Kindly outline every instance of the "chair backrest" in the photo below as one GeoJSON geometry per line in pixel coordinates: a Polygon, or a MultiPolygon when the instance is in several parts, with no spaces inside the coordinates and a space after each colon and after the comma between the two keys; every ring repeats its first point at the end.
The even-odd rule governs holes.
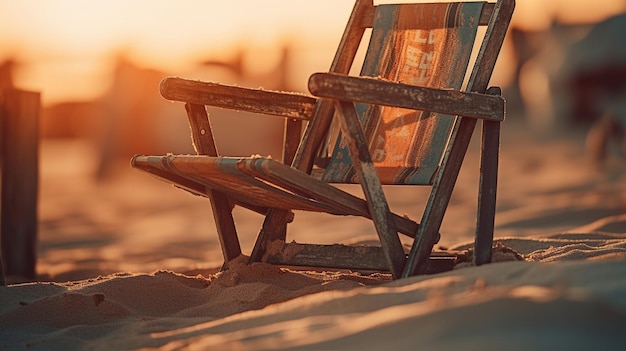
{"type": "MultiPolygon", "coordinates": [[[[480,18],[486,2],[457,2],[453,3],[439,3],[380,5],[375,7],[370,41],[361,72],[362,76],[377,77],[407,84],[460,90],[468,75],[468,66],[476,38],[478,24],[484,25],[480,18]]],[[[359,104],[356,108],[364,127],[373,161],[383,184],[432,184],[434,176],[438,169],[454,123],[454,116],[389,107],[371,106],[359,104]]],[[[338,134],[331,158],[321,178],[327,182],[342,183],[357,183],[347,145],[338,134]]]]}

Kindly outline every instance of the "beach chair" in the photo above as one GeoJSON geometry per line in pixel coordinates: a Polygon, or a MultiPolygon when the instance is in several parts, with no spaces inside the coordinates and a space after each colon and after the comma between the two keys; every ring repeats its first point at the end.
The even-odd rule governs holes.
{"type": "Polygon", "coordinates": [[[313,97],[302,94],[253,89],[171,77],[163,80],[159,89],[165,99],[184,102],[197,155],[134,156],[132,165],[187,191],[210,199],[225,262],[225,267],[242,253],[232,214],[233,206],[241,206],[266,216],[248,260],[284,265],[388,271],[397,278],[452,268],[449,255],[430,255],[437,241],[442,220],[477,121],[482,120],[481,162],[474,263],[488,263],[491,257],[495,208],[500,122],[504,121],[505,103],[498,88],[487,87],[515,6],[514,1],[376,5],[370,0],[357,0],[329,71],[311,75],[308,87],[313,97]],[[223,157],[218,155],[205,105],[279,116],[286,118],[283,161],[265,157],[223,157]],[[371,219],[381,246],[320,245],[287,242],[287,226],[294,218],[294,211],[316,211],[341,216],[360,216],[371,219]],[[419,185],[432,187],[420,222],[391,212],[382,185],[419,185]],[[360,76],[348,76],[365,32],[371,28],[370,39],[360,76]],[[361,184],[363,196],[355,196],[337,187],[336,183],[361,184]],[[399,234],[412,238],[412,249],[404,250],[399,234]],[[480,25],[484,35],[477,35],[480,25]]]}

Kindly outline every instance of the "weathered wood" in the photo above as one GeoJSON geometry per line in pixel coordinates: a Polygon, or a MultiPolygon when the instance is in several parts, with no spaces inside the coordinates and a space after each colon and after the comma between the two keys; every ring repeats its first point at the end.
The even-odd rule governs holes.
{"type": "Polygon", "coordinates": [[[480,17],[479,20],[479,25],[483,26],[488,25],[492,17],[494,9],[495,9],[496,3],[485,3],[480,17]]]}
{"type": "MultiPolygon", "coordinates": [[[[320,204],[328,204],[333,210],[329,213],[361,216],[372,219],[366,202],[362,199],[332,186],[315,178],[311,177],[304,173],[270,160],[256,159],[249,162],[255,162],[255,165],[246,167],[251,172],[258,177],[274,184],[281,188],[311,199],[316,201],[320,204]]],[[[392,213],[392,216],[396,227],[399,232],[413,238],[417,232],[419,225],[411,219],[392,213]]]]}
{"type": "MultiPolygon", "coordinates": [[[[497,183],[498,173],[498,163],[500,135],[500,122],[483,121],[482,129],[481,150],[480,179],[476,231],[475,235],[474,254],[473,261],[476,266],[491,262],[496,204],[497,183]]],[[[502,91],[498,88],[488,88],[487,94],[500,95],[502,91]]]]}
{"type": "MultiPolygon", "coordinates": [[[[241,250],[232,213],[231,203],[226,195],[220,192],[209,189],[207,192],[213,211],[214,220],[216,224],[218,237],[226,265],[232,260],[241,255],[241,250]]],[[[197,154],[218,157],[218,152],[215,143],[207,112],[204,105],[193,104],[187,103],[185,106],[192,133],[193,144],[197,154]]]]}
{"type": "MultiPolygon", "coordinates": [[[[330,67],[329,72],[345,74],[349,73],[355,58],[366,28],[362,26],[361,19],[366,14],[374,10],[373,0],[357,0],[353,9],[330,67]]],[[[292,164],[297,168],[306,173],[310,173],[314,163],[316,153],[326,136],[333,117],[334,107],[332,102],[323,99],[318,101],[313,114],[315,117],[309,122],[302,138],[301,145],[292,164]]]]}
{"type": "Polygon", "coordinates": [[[186,103],[185,107],[191,131],[192,144],[197,155],[206,155],[214,157],[218,156],[218,152],[209,119],[204,105],[190,103],[186,103]]]}
{"type": "Polygon", "coordinates": [[[502,121],[504,117],[504,108],[505,102],[502,97],[484,94],[460,92],[448,89],[438,89],[404,84],[380,79],[364,77],[358,77],[329,73],[316,73],[309,78],[309,89],[312,94],[319,97],[390,106],[469,117],[498,121],[502,121]]]}
{"type": "Polygon", "coordinates": [[[265,218],[260,231],[259,234],[249,258],[249,263],[257,262],[261,260],[266,251],[268,243],[277,240],[285,241],[286,239],[287,223],[289,222],[290,214],[286,209],[271,208],[268,212],[265,218]]]}
{"type": "MultiPolygon", "coordinates": [[[[451,141],[442,161],[441,169],[435,181],[417,234],[410,253],[407,264],[402,276],[406,277],[421,273],[425,267],[425,263],[436,241],[437,232],[440,227],[462,163],[471,139],[477,120],[470,118],[459,118],[452,132],[451,141]]],[[[501,0],[496,3],[486,32],[467,86],[467,91],[485,93],[488,84],[511,19],[515,5],[515,0],[501,0]]]]}
{"type": "Polygon", "coordinates": [[[291,165],[295,156],[297,149],[299,145],[302,131],[302,127],[303,121],[296,119],[286,119],[285,122],[284,136],[283,157],[283,163],[287,165],[291,165]]]}
{"type": "Polygon", "coordinates": [[[495,5],[485,35],[486,40],[482,42],[475,65],[469,78],[467,91],[483,93],[486,92],[494,68],[511,21],[515,6],[515,0],[499,0],[495,5]]]}
{"type": "MultiPolygon", "coordinates": [[[[136,155],[131,160],[132,167],[140,169],[152,175],[156,178],[171,184],[178,188],[199,196],[208,197],[207,190],[207,185],[194,179],[189,178],[181,175],[164,165],[160,156],[148,156],[136,155]]],[[[231,202],[235,205],[240,206],[257,213],[261,215],[265,215],[268,209],[267,207],[259,206],[234,200],[231,202]]]]}
{"type": "MultiPolygon", "coordinates": [[[[348,269],[358,271],[390,271],[382,248],[374,246],[352,246],[337,244],[329,245],[303,244],[292,242],[287,244],[281,240],[270,244],[270,249],[262,259],[263,262],[279,265],[313,267],[320,267],[340,269],[348,269]]],[[[433,274],[453,270],[457,256],[453,253],[433,253],[428,262],[428,267],[425,274],[433,274]]]]}
{"type": "Polygon", "coordinates": [[[257,89],[246,88],[215,83],[190,80],[174,77],[168,77],[163,79],[160,85],[161,96],[169,100],[202,105],[211,106],[270,115],[307,120],[311,117],[317,99],[301,94],[280,92],[257,89]]]}
{"type": "MultiPolygon", "coordinates": [[[[172,155],[168,156],[138,156],[134,158],[134,165],[155,175],[166,180],[177,181],[177,177],[187,179],[187,182],[181,182],[176,184],[197,195],[208,197],[208,190],[214,190],[224,193],[228,193],[231,200],[246,207],[256,206],[260,209],[266,208],[261,214],[265,215],[268,207],[309,211],[330,212],[334,211],[330,206],[284,190],[277,186],[262,181],[256,178],[254,174],[250,175],[248,161],[255,161],[256,159],[241,158],[208,157],[185,155],[172,155]]],[[[267,159],[267,161],[282,165],[279,161],[267,159]]],[[[328,187],[331,185],[320,182],[328,187]]]]}
{"type": "MultiPolygon", "coordinates": [[[[491,18],[495,4],[496,3],[485,3],[479,19],[479,25],[483,26],[488,24],[490,18],[491,18]]],[[[374,19],[375,7],[366,9],[363,14],[361,18],[361,24],[360,22],[361,27],[368,28],[372,28],[374,19]]]]}
{"type": "MultiPolygon", "coordinates": [[[[180,188],[200,196],[208,196],[207,189],[213,188],[221,192],[228,192],[231,198],[236,204],[265,215],[269,207],[331,213],[337,215],[353,215],[371,218],[366,202],[362,199],[274,160],[259,158],[244,158],[235,166],[226,167],[223,163],[227,159],[203,158],[196,156],[171,155],[173,156],[136,156],[131,160],[133,167],[141,169],[180,188]],[[258,179],[266,181],[260,183],[258,179]]],[[[392,214],[396,226],[399,232],[413,239],[418,229],[418,224],[409,218],[396,214],[392,214]]]]}
{"type": "Polygon", "coordinates": [[[359,177],[360,183],[367,201],[368,207],[382,246],[388,266],[394,278],[400,278],[405,264],[406,258],[384,193],[371,158],[367,141],[353,103],[341,101],[336,101],[336,110],[339,111],[341,127],[348,144],[353,163],[359,177]]]}
{"type": "Polygon", "coordinates": [[[0,106],[0,116],[2,123],[0,166],[2,172],[1,181],[1,233],[1,247],[4,272],[9,276],[13,276],[31,280],[35,278],[36,270],[37,212],[38,184],[39,132],[40,93],[15,90],[8,90],[4,92],[3,106],[0,106]]]}

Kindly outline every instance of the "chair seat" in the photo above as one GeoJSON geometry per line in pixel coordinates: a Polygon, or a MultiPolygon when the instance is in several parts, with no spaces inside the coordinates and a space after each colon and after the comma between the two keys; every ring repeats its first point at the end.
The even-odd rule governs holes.
{"type": "MultiPolygon", "coordinates": [[[[332,185],[270,158],[256,157],[213,157],[202,155],[185,155],[145,156],[139,155],[132,158],[132,166],[141,169],[194,194],[209,197],[209,189],[228,193],[230,198],[240,205],[250,208],[275,208],[329,213],[336,215],[352,215],[370,218],[370,214],[365,200],[344,191],[332,185]]],[[[405,217],[392,213],[399,232],[413,238],[419,226],[416,222],[405,217]]]]}

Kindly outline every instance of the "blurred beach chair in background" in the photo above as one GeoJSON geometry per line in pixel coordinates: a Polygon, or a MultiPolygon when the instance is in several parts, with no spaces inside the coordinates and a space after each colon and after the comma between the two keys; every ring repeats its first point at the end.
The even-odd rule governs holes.
{"type": "Polygon", "coordinates": [[[477,121],[482,119],[481,174],[474,260],[477,265],[491,261],[496,190],[500,123],[504,119],[505,105],[498,88],[487,87],[516,3],[512,0],[501,0],[495,3],[469,2],[387,5],[374,5],[371,0],[357,0],[329,71],[311,75],[308,88],[315,98],[299,94],[252,89],[168,77],[161,82],[161,93],[167,99],[185,103],[197,155],[134,156],[132,165],[192,193],[210,198],[226,264],[242,254],[232,214],[233,206],[238,205],[265,215],[265,219],[249,260],[284,265],[390,271],[394,278],[451,269],[453,256],[431,255],[457,177],[477,121]],[[205,105],[283,116],[286,120],[283,161],[261,157],[220,157],[215,145],[205,105]],[[372,220],[380,241],[380,246],[317,245],[286,242],[287,224],[294,219],[293,210],[324,212],[335,215],[363,216],[372,220]],[[382,185],[422,185],[432,187],[421,222],[390,212],[382,185]],[[371,28],[371,37],[359,77],[349,75],[364,33],[371,28]],[[337,188],[333,183],[361,184],[364,199],[337,188]],[[414,239],[410,252],[405,252],[398,233],[414,239]],[[477,36],[479,26],[487,26],[484,35],[477,36]],[[302,135],[302,121],[308,123],[302,135]]]}

